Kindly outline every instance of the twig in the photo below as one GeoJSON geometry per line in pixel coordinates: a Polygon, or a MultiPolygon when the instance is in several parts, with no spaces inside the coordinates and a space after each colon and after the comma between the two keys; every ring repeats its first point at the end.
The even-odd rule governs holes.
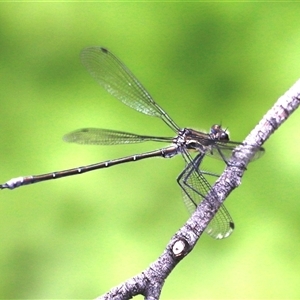
{"type": "Polygon", "coordinates": [[[200,204],[195,212],[187,221],[182,228],[178,230],[169,242],[161,256],[146,269],[139,274],[111,289],[110,291],[95,299],[109,299],[120,300],[129,299],[139,294],[144,295],[145,299],[150,300],[159,299],[160,294],[164,283],[167,277],[175,267],[193,248],[208,224],[213,218],[221,205],[232,191],[239,185],[247,165],[255,154],[255,149],[259,149],[264,143],[274,132],[298,107],[300,103],[300,80],[298,80],[284,95],[280,97],[273,107],[269,110],[259,123],[245,139],[243,145],[235,149],[226,169],[206,197],[200,204]]]}

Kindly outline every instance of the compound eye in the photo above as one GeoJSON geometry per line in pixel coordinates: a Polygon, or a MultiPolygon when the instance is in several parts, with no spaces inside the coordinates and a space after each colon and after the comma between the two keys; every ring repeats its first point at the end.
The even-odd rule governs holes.
{"type": "Polygon", "coordinates": [[[220,125],[215,124],[215,125],[212,126],[210,130],[210,134],[217,136],[222,130],[220,125]]]}
{"type": "Polygon", "coordinates": [[[221,125],[217,125],[217,124],[211,127],[210,133],[213,137],[214,139],[226,142],[227,141],[229,141],[229,136],[226,131],[222,129],[221,125]]]}
{"type": "Polygon", "coordinates": [[[224,131],[222,131],[219,136],[219,140],[222,141],[229,141],[229,135],[224,131]]]}

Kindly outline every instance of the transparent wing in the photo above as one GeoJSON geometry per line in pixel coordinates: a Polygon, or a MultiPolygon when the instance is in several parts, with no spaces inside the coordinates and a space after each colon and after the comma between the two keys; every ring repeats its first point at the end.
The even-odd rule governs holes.
{"type": "Polygon", "coordinates": [[[148,141],[164,142],[168,142],[168,143],[172,142],[172,138],[162,137],[146,136],[140,135],[119,131],[105,129],[93,128],[85,128],[83,129],[79,129],[65,135],[63,138],[64,141],[74,143],[80,144],[97,145],[106,145],[127,144],[138,143],[148,141]]]}
{"type": "MultiPolygon", "coordinates": [[[[228,161],[232,154],[232,151],[238,146],[243,145],[242,143],[231,141],[225,142],[217,141],[217,140],[211,145],[210,150],[205,153],[206,155],[214,158],[223,160],[228,161]]],[[[251,161],[253,161],[262,157],[265,152],[264,148],[255,146],[247,145],[250,151],[256,150],[257,151],[252,158],[251,161]]]]}
{"type": "Polygon", "coordinates": [[[153,99],[151,96],[142,85],[125,65],[107,49],[100,47],[89,47],[82,50],[81,55],[81,61],[90,73],[93,78],[106,90],[112,95],[125,104],[138,111],[147,115],[159,117],[171,127],[174,131],[178,131],[178,127],[153,99]]]}
{"type": "MultiPolygon", "coordinates": [[[[184,203],[191,215],[195,210],[197,206],[204,198],[210,190],[211,186],[202,174],[199,168],[201,162],[204,156],[203,154],[199,154],[192,163],[191,160],[187,165],[184,171],[180,174],[178,178],[178,182],[181,187],[183,191],[183,197],[184,203]]],[[[222,204],[215,216],[208,225],[205,231],[212,237],[216,239],[222,239],[228,237],[232,233],[234,228],[234,224],[232,219],[229,213],[223,204],[222,204]]],[[[186,158],[189,160],[191,158],[186,158]]]]}

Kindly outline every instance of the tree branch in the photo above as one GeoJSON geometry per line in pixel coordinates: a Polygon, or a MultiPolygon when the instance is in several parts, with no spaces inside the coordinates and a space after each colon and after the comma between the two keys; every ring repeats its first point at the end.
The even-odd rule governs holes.
{"type": "Polygon", "coordinates": [[[170,240],[161,256],[146,269],[139,274],[113,288],[108,292],[96,299],[129,299],[139,294],[144,295],[145,299],[150,300],[159,299],[160,294],[165,280],[178,263],[192,250],[208,224],[213,218],[221,205],[229,195],[240,183],[246,167],[255,154],[255,150],[259,149],[264,143],[274,132],[298,107],[300,103],[300,80],[298,80],[284,95],[280,97],[273,107],[268,111],[259,123],[245,139],[242,146],[237,147],[233,152],[232,158],[229,160],[228,165],[225,170],[206,197],[200,204],[195,212],[170,240]]]}

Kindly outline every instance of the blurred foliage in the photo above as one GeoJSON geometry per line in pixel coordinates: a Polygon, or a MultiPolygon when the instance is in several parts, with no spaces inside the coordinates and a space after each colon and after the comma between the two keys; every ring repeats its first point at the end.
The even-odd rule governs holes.
{"type": "MultiPolygon", "coordinates": [[[[1,182],[22,175],[36,174],[78,166],[153,149],[161,145],[152,144],[108,147],[79,146],[63,143],[61,137],[69,131],[83,127],[110,128],[145,134],[169,136],[172,132],[160,121],[138,113],[115,100],[97,85],[79,62],[79,53],[85,46],[98,45],[107,47],[125,63],[147,88],[156,100],[179,125],[208,130],[212,124],[220,122],[231,131],[231,140],[242,140],[272,105],[300,76],[300,42],[299,3],[250,3],[0,3],[1,116],[0,120],[1,150],[1,182]]],[[[0,298],[93,298],[144,269],[162,252],[169,239],[188,217],[181,200],[181,194],[175,179],[184,166],[179,156],[171,160],[154,159],[116,167],[87,174],[1,192],[0,213],[0,298]]],[[[204,235],[194,251],[175,269],[166,282],[162,295],[162,299],[299,299],[300,262],[299,155],[299,112],[296,112],[266,144],[266,156],[249,166],[240,188],[233,192],[226,204],[236,223],[236,230],[229,239],[218,242],[204,235]]],[[[214,163],[207,160],[207,168],[214,163]]],[[[225,166],[217,161],[221,169],[225,166]]]]}

